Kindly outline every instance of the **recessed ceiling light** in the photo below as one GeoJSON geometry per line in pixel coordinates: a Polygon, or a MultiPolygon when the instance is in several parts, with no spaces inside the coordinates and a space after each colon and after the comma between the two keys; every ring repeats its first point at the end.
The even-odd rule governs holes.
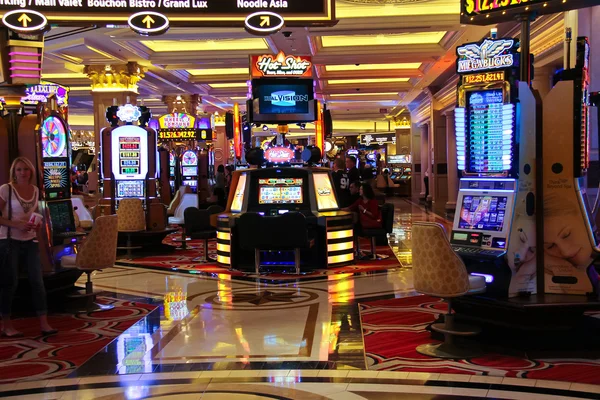
{"type": "Polygon", "coordinates": [[[438,30],[437,32],[422,32],[382,35],[357,35],[323,36],[321,39],[323,47],[378,46],[397,45],[426,44],[438,44],[447,32],[438,30]]]}
{"type": "Polygon", "coordinates": [[[213,40],[186,40],[182,41],[168,40],[145,40],[139,41],[145,46],[155,52],[175,52],[179,51],[183,52],[200,51],[220,51],[243,50],[266,50],[269,48],[265,40],[261,38],[247,38],[249,39],[213,40]]]}
{"type": "Polygon", "coordinates": [[[415,63],[401,63],[379,64],[363,64],[355,65],[357,64],[339,65],[329,65],[325,66],[325,70],[329,72],[340,71],[380,70],[403,69],[419,69],[421,65],[420,61],[415,63]]]}
{"type": "Polygon", "coordinates": [[[394,96],[399,94],[396,92],[386,92],[384,93],[354,93],[336,94],[332,94],[328,95],[331,97],[344,97],[365,96],[394,96]]]}
{"type": "Polygon", "coordinates": [[[240,83],[241,82],[237,82],[235,83],[218,83],[208,84],[210,87],[215,88],[230,88],[247,87],[247,83],[246,82],[240,83]]]}
{"type": "Polygon", "coordinates": [[[222,75],[234,75],[249,74],[249,68],[212,68],[208,69],[187,69],[186,71],[190,74],[194,76],[199,76],[222,75]]]}

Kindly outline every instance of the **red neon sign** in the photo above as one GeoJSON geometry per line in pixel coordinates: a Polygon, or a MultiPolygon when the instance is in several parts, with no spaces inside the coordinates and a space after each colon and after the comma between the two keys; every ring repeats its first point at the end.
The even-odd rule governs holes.
{"type": "Polygon", "coordinates": [[[315,146],[321,150],[321,155],[325,154],[324,153],[324,123],[322,113],[322,105],[320,100],[317,105],[317,121],[315,121],[315,146]]]}
{"type": "Polygon", "coordinates": [[[273,163],[282,163],[289,162],[294,156],[294,151],[288,148],[284,147],[273,147],[268,149],[267,149],[264,155],[266,160],[273,163]]]}
{"type": "Polygon", "coordinates": [[[242,154],[241,131],[240,125],[241,121],[240,120],[239,107],[238,103],[234,103],[234,133],[233,137],[234,143],[234,149],[235,155],[237,159],[241,159],[242,154]]]}

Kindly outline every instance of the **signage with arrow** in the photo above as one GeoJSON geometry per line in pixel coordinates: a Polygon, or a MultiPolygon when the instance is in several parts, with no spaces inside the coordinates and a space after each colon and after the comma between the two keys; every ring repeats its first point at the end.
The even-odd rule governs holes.
{"type": "Polygon", "coordinates": [[[169,20],[165,15],[151,11],[143,11],[130,16],[128,23],[131,29],[135,32],[143,36],[158,35],[166,32],[169,28],[169,20]]]}
{"type": "Polygon", "coordinates": [[[33,32],[42,31],[48,26],[48,20],[44,15],[37,11],[24,9],[18,9],[5,13],[2,19],[3,24],[10,29],[17,32],[33,32]]]}
{"type": "Polygon", "coordinates": [[[245,27],[247,31],[253,34],[263,36],[269,35],[278,31],[284,26],[284,18],[278,14],[267,11],[261,11],[249,15],[245,21],[245,27]]]}

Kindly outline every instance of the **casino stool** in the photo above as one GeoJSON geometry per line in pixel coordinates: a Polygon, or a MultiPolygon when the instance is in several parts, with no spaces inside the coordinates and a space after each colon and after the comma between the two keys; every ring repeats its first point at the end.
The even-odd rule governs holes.
{"type": "MultiPolygon", "coordinates": [[[[359,229],[356,236],[370,238],[371,246],[371,254],[365,257],[372,260],[379,260],[386,259],[390,256],[376,254],[376,237],[385,236],[393,231],[394,211],[394,205],[390,203],[386,203],[380,206],[380,210],[382,221],[382,228],[359,229]]],[[[357,250],[360,254],[360,248],[359,241],[357,241],[357,250]]]]}
{"type": "Polygon", "coordinates": [[[131,234],[146,231],[146,220],[142,200],[135,198],[127,198],[121,200],[117,211],[118,221],[118,233],[126,233],[127,242],[125,247],[118,247],[119,250],[126,250],[128,259],[132,258],[131,250],[143,248],[140,246],[132,246],[131,234]]]}
{"type": "Polygon", "coordinates": [[[452,298],[486,292],[485,277],[469,275],[463,261],[452,249],[442,225],[428,222],[417,222],[413,223],[412,240],[414,288],[420,293],[444,299],[448,305],[448,310],[444,317],[444,323],[435,323],[430,326],[434,331],[443,333],[445,342],[438,344],[426,344],[418,346],[416,350],[421,354],[433,357],[455,359],[471,358],[480,355],[478,351],[458,346],[454,340],[456,336],[472,336],[480,333],[480,328],[455,322],[452,312],[452,298]]]}
{"type": "Polygon", "coordinates": [[[180,240],[174,240],[182,243],[178,249],[184,250],[187,249],[187,240],[185,227],[184,212],[188,207],[198,207],[198,195],[191,193],[184,194],[180,203],[178,207],[176,208],[174,217],[168,217],[168,223],[172,225],[179,225],[182,231],[182,235],[180,240]]]}
{"type": "Polygon", "coordinates": [[[210,215],[208,210],[200,210],[195,207],[188,207],[184,212],[184,219],[185,223],[184,227],[186,236],[188,236],[193,239],[200,239],[204,240],[204,254],[202,258],[193,260],[193,261],[203,263],[211,262],[208,259],[208,239],[216,239],[217,233],[216,228],[211,225],[210,220],[210,215]]]}
{"type": "Polygon", "coordinates": [[[258,276],[260,272],[260,250],[294,250],[294,259],[295,273],[299,276],[301,264],[300,255],[301,249],[310,248],[314,246],[315,240],[309,236],[308,229],[305,216],[301,213],[297,212],[288,212],[284,214],[275,216],[263,216],[257,213],[248,212],[241,215],[236,224],[238,239],[241,247],[246,250],[253,250],[255,255],[255,272],[258,276]]]}
{"type": "Polygon", "coordinates": [[[75,268],[87,274],[87,280],[85,290],[85,294],[72,295],[71,298],[87,298],[87,303],[86,308],[82,312],[100,311],[111,309],[115,306],[101,305],[102,306],[95,305],[96,296],[93,290],[93,284],[91,280],[91,274],[95,271],[101,270],[113,267],[116,261],[117,244],[118,236],[118,215],[110,215],[108,216],[100,216],[95,221],[91,231],[79,248],[77,254],[63,256],[61,259],[61,266],[66,269],[75,268]]]}

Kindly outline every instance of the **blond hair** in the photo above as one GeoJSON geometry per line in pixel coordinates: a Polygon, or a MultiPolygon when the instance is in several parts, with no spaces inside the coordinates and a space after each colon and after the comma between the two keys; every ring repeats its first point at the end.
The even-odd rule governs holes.
{"type": "Polygon", "coordinates": [[[16,166],[19,162],[24,164],[30,169],[31,173],[30,178],[28,183],[32,185],[35,181],[35,168],[32,162],[28,158],[24,157],[16,157],[12,163],[10,169],[10,182],[14,184],[17,181],[16,176],[16,166]]]}

